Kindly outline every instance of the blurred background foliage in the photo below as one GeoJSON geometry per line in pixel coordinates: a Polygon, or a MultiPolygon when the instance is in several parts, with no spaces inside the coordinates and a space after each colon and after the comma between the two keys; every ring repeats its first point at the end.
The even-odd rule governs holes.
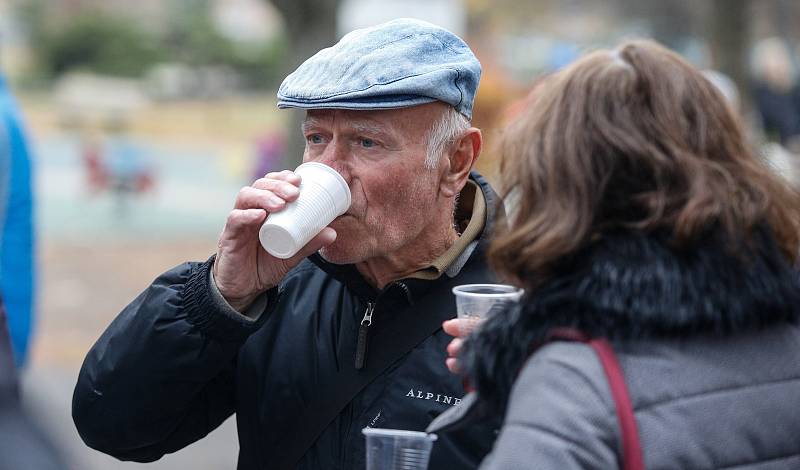
{"type": "Polygon", "coordinates": [[[68,72],[81,71],[131,78],[141,77],[151,68],[160,63],[175,62],[193,66],[219,66],[228,67],[240,76],[245,87],[251,89],[265,89],[274,87],[281,78],[280,73],[286,47],[285,36],[278,35],[269,41],[240,43],[224,36],[212,22],[209,0],[188,0],[167,3],[166,15],[159,28],[149,27],[136,19],[103,9],[89,3],[79,4],[66,15],[47,14],[52,2],[45,0],[27,0],[18,4],[18,14],[27,31],[34,64],[28,78],[34,83],[45,83],[68,72]]]}

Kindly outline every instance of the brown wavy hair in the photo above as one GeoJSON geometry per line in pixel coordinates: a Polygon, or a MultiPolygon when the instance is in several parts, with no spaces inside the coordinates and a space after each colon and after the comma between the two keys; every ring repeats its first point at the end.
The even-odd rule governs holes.
{"type": "Polygon", "coordinates": [[[572,254],[608,230],[668,231],[674,244],[690,244],[712,230],[721,230],[730,241],[747,242],[756,227],[768,226],[787,259],[796,263],[800,249],[800,195],[757,159],[745,138],[740,123],[720,93],[702,74],[673,52],[651,41],[626,42],[614,51],[596,51],[541,82],[532,93],[529,109],[505,130],[500,146],[502,158],[500,172],[506,198],[511,202],[508,229],[498,231],[489,251],[490,262],[500,274],[521,285],[534,286],[546,279],[559,259],[572,254]]]}

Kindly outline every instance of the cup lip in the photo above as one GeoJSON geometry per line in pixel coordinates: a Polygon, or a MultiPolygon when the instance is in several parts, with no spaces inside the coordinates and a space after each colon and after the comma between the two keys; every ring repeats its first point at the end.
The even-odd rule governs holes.
{"type": "Polygon", "coordinates": [[[515,286],[506,284],[477,283],[479,284],[467,284],[456,286],[452,288],[452,293],[457,296],[481,298],[513,298],[517,299],[521,298],[524,293],[524,290],[515,286]],[[494,293],[480,293],[470,292],[462,290],[468,288],[495,288],[497,287],[502,287],[509,288],[510,292],[494,293]]]}
{"type": "Polygon", "coordinates": [[[362,429],[362,433],[367,436],[371,435],[397,437],[403,437],[424,438],[433,441],[437,440],[438,436],[436,434],[417,431],[415,431],[382,428],[371,428],[367,427],[362,429]]]}
{"type": "Polygon", "coordinates": [[[347,208],[349,208],[352,202],[351,199],[351,194],[349,188],[349,186],[340,173],[333,168],[325,164],[319,162],[309,161],[310,162],[305,162],[298,166],[294,171],[295,173],[303,167],[313,167],[321,169],[327,172],[336,178],[345,190],[345,192],[347,199],[347,208]]]}

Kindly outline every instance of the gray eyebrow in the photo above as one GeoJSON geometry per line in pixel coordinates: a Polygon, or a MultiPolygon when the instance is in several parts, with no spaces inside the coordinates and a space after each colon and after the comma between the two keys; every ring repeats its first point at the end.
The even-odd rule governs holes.
{"type": "MultiPolygon", "coordinates": [[[[384,135],[389,133],[389,130],[383,126],[366,121],[355,120],[351,122],[350,126],[358,133],[375,134],[384,135]]],[[[307,116],[302,123],[301,128],[304,132],[309,128],[319,124],[321,121],[313,117],[307,116]]]]}
{"type": "Polygon", "coordinates": [[[304,133],[308,128],[318,124],[320,122],[316,118],[308,116],[306,116],[301,125],[301,129],[304,133]]]}
{"type": "Polygon", "coordinates": [[[381,135],[387,133],[387,129],[383,126],[372,124],[368,122],[362,122],[357,121],[352,124],[353,129],[357,132],[369,134],[377,134],[381,135]]]}

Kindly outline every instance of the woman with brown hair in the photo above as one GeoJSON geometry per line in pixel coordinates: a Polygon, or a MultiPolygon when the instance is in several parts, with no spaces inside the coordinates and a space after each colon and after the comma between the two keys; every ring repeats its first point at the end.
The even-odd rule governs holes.
{"type": "MultiPolygon", "coordinates": [[[[507,194],[515,201],[505,230],[497,233],[489,257],[497,272],[528,292],[519,306],[491,318],[461,346],[459,338],[451,343],[449,365],[463,369],[476,392],[431,425],[438,432],[489,413],[504,413],[504,425],[482,469],[591,469],[800,468],[800,278],[796,270],[800,248],[800,196],[771,174],[751,153],[737,120],[713,85],[680,57],[653,42],[629,42],[615,50],[592,53],[538,85],[530,108],[508,129],[503,139],[501,173],[507,194]],[[584,341],[557,341],[565,337],[584,341]]],[[[445,323],[446,332],[458,330],[456,320],[445,323]]]]}

